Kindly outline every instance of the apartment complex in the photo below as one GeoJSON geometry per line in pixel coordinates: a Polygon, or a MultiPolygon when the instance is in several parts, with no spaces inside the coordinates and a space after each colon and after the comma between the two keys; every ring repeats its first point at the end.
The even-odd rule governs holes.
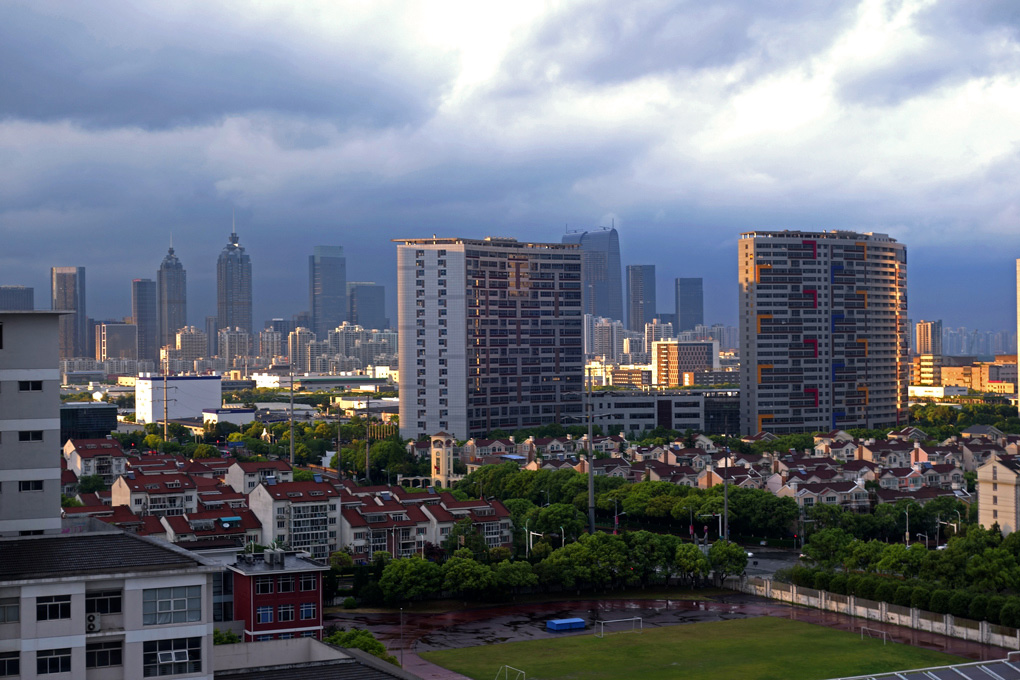
{"type": "Polygon", "coordinates": [[[525,243],[509,238],[466,239],[452,238],[397,240],[401,437],[413,437],[443,430],[458,438],[477,436],[498,428],[506,430],[581,419],[583,365],[581,287],[581,252],[575,245],[525,243]]]}
{"type": "Polygon", "coordinates": [[[926,321],[922,320],[916,324],[916,354],[922,355],[925,354],[941,356],[943,354],[942,331],[942,321],[926,321]]]}
{"type": "Polygon", "coordinates": [[[758,231],[741,234],[739,253],[742,434],[767,430],[775,434],[843,429],[892,427],[907,422],[908,343],[906,247],[884,234],[847,232],[758,231]]]}

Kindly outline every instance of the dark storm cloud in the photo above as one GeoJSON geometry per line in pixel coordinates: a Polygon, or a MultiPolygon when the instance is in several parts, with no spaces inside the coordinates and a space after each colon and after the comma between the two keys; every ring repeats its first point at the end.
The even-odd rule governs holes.
{"type": "MultiPolygon", "coordinates": [[[[123,44],[105,38],[78,20],[35,11],[31,4],[0,3],[0,117],[47,121],[72,120],[96,127],[136,126],[158,128],[200,124],[237,112],[272,112],[329,119],[340,126],[358,125],[379,126],[413,124],[428,116],[453,67],[440,53],[427,62],[401,56],[399,44],[391,52],[360,41],[338,41],[313,55],[229,26],[223,43],[204,45],[179,41],[171,30],[135,8],[123,7],[142,23],[137,30],[154,33],[155,45],[123,44]]],[[[212,21],[211,12],[199,13],[195,21],[212,21]]]]}

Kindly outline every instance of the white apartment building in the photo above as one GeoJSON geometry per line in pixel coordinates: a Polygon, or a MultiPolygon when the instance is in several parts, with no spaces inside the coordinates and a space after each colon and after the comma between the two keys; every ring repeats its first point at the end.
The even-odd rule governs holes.
{"type": "MultiPolygon", "coordinates": [[[[169,420],[185,418],[202,418],[203,409],[220,407],[222,403],[221,376],[167,376],[165,383],[167,395],[167,411],[169,420]]],[[[136,422],[142,424],[162,422],[164,415],[164,377],[159,375],[145,374],[139,376],[136,381],[136,422]]]]}
{"type": "Polygon", "coordinates": [[[119,442],[113,439],[68,439],[63,448],[63,455],[67,463],[68,469],[74,472],[80,480],[84,476],[98,475],[103,478],[104,484],[111,486],[118,476],[125,474],[127,465],[127,459],[119,442]]]}
{"type": "Polygon", "coordinates": [[[582,416],[583,348],[583,322],[581,300],[581,252],[576,245],[527,243],[508,238],[467,239],[436,238],[397,240],[401,437],[414,437],[444,430],[457,438],[477,437],[497,428],[508,430],[576,419],[582,416]]]}
{"type": "Polygon", "coordinates": [[[248,505],[262,524],[262,545],[277,544],[291,549],[307,551],[315,558],[324,559],[337,550],[338,540],[340,494],[330,483],[314,482],[301,482],[262,483],[249,492],[248,505]]]}

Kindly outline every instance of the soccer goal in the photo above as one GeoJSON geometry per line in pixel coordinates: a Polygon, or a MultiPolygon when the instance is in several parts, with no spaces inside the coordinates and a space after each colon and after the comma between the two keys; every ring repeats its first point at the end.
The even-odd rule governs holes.
{"type": "Polygon", "coordinates": [[[884,645],[888,643],[889,639],[889,634],[885,631],[864,626],[861,626],[861,639],[864,641],[865,637],[882,639],[884,645]]]}
{"type": "Polygon", "coordinates": [[[594,636],[602,638],[609,634],[626,633],[639,633],[643,632],[643,621],[641,617],[634,617],[612,620],[599,620],[594,622],[594,636]]]}
{"type": "Polygon", "coordinates": [[[515,668],[505,664],[497,673],[495,680],[526,680],[526,676],[524,671],[515,668]]]}

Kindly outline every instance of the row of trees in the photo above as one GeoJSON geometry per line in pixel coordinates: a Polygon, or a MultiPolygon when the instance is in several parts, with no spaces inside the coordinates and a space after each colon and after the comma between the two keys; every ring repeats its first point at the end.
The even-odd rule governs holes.
{"type": "MultiPolygon", "coordinates": [[[[477,554],[467,547],[456,550],[442,565],[418,556],[386,561],[377,584],[382,599],[389,604],[432,598],[446,594],[466,599],[504,599],[530,588],[603,591],[628,586],[644,586],[676,579],[692,587],[713,572],[718,578],[744,571],[748,556],[740,546],[724,541],[716,541],[706,555],[698,545],[681,541],[678,537],[638,531],[615,535],[603,533],[585,534],[559,548],[532,555],[532,560],[513,560],[504,554],[498,562],[476,559],[477,554]]],[[[369,584],[363,591],[371,591],[373,584],[369,584]]]]}

